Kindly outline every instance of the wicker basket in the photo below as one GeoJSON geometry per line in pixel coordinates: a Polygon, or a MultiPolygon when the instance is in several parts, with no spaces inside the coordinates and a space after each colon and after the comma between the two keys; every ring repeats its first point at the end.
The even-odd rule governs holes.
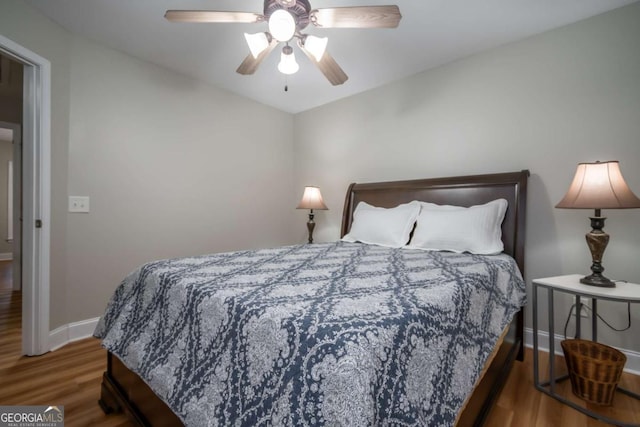
{"type": "Polygon", "coordinates": [[[563,340],[561,344],[563,349],[573,392],[576,396],[589,402],[605,406],[611,406],[614,394],[621,376],[626,359],[625,355],[616,349],[596,342],[577,339],[563,340]]]}

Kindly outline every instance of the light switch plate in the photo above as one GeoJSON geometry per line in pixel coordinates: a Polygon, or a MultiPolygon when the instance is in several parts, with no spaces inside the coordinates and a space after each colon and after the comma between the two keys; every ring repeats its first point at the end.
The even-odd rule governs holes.
{"type": "Polygon", "coordinates": [[[69,209],[68,207],[69,212],[78,213],[89,213],[90,209],[90,198],[87,196],[70,196],[69,199],[69,209]]]}

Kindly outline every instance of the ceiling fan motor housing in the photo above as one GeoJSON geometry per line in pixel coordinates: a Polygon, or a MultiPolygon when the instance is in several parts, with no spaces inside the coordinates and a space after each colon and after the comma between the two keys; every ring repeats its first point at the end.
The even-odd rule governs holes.
{"type": "Polygon", "coordinates": [[[264,7],[264,16],[266,21],[268,21],[271,15],[277,10],[283,9],[289,12],[293,16],[296,23],[296,29],[299,31],[307,27],[309,23],[309,14],[312,9],[308,0],[265,0],[264,7]],[[287,4],[291,4],[292,5],[287,7],[287,4]]]}
{"type": "Polygon", "coordinates": [[[294,6],[296,2],[296,0],[276,0],[277,3],[286,8],[288,8],[294,6]]]}

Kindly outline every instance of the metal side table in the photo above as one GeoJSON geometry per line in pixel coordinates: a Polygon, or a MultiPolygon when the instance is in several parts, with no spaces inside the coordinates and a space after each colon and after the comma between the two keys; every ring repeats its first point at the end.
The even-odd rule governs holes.
{"type": "MultiPolygon", "coordinates": [[[[537,279],[533,280],[532,297],[533,311],[533,349],[534,383],[536,388],[559,401],[593,418],[612,424],[625,427],[639,425],[624,423],[596,413],[578,405],[556,393],[556,383],[567,380],[569,376],[556,377],[554,356],[555,352],[554,303],[554,292],[561,292],[574,295],[576,300],[576,335],[579,339],[581,335],[580,317],[582,297],[592,299],[591,329],[593,341],[597,341],[597,300],[604,300],[628,303],[640,303],[640,285],[629,283],[617,283],[615,288],[604,288],[581,284],[579,281],[582,275],[568,275],[537,279]],[[549,379],[543,382],[540,380],[539,371],[538,314],[538,293],[540,288],[546,289],[548,302],[549,342],[549,379]]],[[[617,386],[617,391],[640,400],[640,395],[617,386]]]]}

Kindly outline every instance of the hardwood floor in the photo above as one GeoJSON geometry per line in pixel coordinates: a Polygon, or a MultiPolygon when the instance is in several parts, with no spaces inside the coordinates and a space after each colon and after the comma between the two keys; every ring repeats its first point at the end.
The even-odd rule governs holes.
{"type": "Polygon", "coordinates": [[[12,288],[12,261],[0,261],[0,292],[7,290],[10,291],[12,288]]]}
{"type": "MultiPolygon", "coordinates": [[[[489,427],[551,426],[572,427],[597,427],[610,425],[591,418],[558,401],[535,389],[533,383],[533,350],[527,347],[524,362],[516,362],[514,368],[510,374],[504,388],[485,425],[489,427]]],[[[559,393],[567,399],[581,406],[611,418],[617,419],[628,424],[640,425],[640,401],[620,393],[616,393],[612,407],[605,407],[587,403],[572,394],[569,380],[561,382],[557,385],[559,393]]],[[[626,389],[640,394],[640,376],[623,373],[620,385],[626,389]]],[[[548,353],[540,352],[540,373],[546,378],[548,366],[547,362],[548,353]]],[[[563,357],[555,356],[557,374],[561,375],[567,373],[563,357]]]]}
{"type": "Polygon", "coordinates": [[[0,405],[64,405],[66,427],[89,426],[122,427],[131,425],[124,415],[106,416],[98,406],[101,378],[106,366],[106,351],[101,348],[98,340],[91,338],[76,342],[42,356],[32,357],[20,356],[21,348],[21,294],[0,285],[0,405]]]}
{"type": "MultiPolygon", "coordinates": [[[[131,425],[124,415],[104,415],[97,403],[99,398],[101,377],[106,366],[106,352],[101,348],[98,340],[91,338],[75,342],[51,353],[36,357],[20,356],[20,320],[21,300],[19,292],[13,292],[0,286],[0,405],[65,405],[65,426],[96,426],[123,427],[131,425]]],[[[567,427],[587,426],[593,427],[606,425],[582,414],[534,389],[532,369],[532,350],[527,348],[525,362],[516,362],[503,391],[486,424],[490,427],[556,426],[567,427]]],[[[615,398],[614,407],[604,409],[608,415],[636,424],[640,423],[640,402],[618,393],[615,398]]],[[[640,377],[623,374],[622,386],[640,394],[640,377]]],[[[563,382],[560,387],[565,394],[577,402],[583,402],[571,395],[569,382],[563,382]]],[[[561,358],[557,358],[559,366],[565,366],[561,358]]],[[[541,363],[541,373],[545,370],[547,364],[541,363]]]]}

